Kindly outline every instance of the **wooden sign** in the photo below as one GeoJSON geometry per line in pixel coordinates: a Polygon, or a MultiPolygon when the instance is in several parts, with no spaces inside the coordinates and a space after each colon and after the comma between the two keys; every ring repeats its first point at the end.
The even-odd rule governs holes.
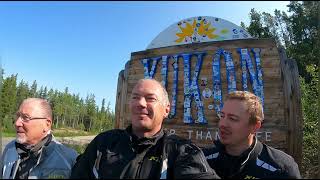
{"type": "Polygon", "coordinates": [[[220,111],[223,106],[223,102],[227,94],[236,90],[244,90],[252,92],[262,99],[265,118],[262,127],[256,135],[260,141],[290,153],[300,164],[302,149],[301,110],[300,93],[297,69],[294,62],[287,59],[282,51],[276,47],[275,41],[271,39],[255,39],[249,38],[224,41],[213,41],[157,48],[132,53],[131,58],[127,63],[124,70],[119,73],[116,107],[116,128],[125,128],[131,123],[128,103],[132,89],[137,81],[142,78],[153,78],[161,82],[168,91],[171,107],[169,118],[164,121],[164,128],[171,133],[176,134],[191,140],[201,147],[209,146],[216,137],[220,111]]]}

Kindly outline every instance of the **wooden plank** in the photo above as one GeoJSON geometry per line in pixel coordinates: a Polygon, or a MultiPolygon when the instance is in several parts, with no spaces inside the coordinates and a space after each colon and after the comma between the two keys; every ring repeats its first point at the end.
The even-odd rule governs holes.
{"type": "Polygon", "coordinates": [[[115,125],[114,123],[115,128],[120,128],[120,122],[121,122],[120,118],[120,114],[121,110],[120,110],[122,106],[122,98],[121,100],[122,96],[121,97],[122,93],[122,88],[124,85],[124,70],[123,70],[119,72],[118,78],[117,89],[116,98],[115,115],[115,125]]]}
{"type": "Polygon", "coordinates": [[[270,39],[249,39],[245,40],[235,40],[216,42],[198,43],[168,47],[152,49],[144,51],[137,52],[131,53],[131,59],[136,59],[134,58],[141,59],[147,57],[153,57],[158,56],[162,54],[169,54],[167,55],[186,52],[207,51],[211,50],[215,51],[218,48],[223,47],[223,49],[227,50],[232,49],[236,49],[240,47],[243,48],[267,48],[269,52],[275,51],[275,44],[274,40],[270,39]]]}

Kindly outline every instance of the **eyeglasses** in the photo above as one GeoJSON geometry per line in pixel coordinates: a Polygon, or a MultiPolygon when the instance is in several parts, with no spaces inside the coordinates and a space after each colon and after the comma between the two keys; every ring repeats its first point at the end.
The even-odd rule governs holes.
{"type": "Polygon", "coordinates": [[[38,117],[31,117],[27,115],[20,112],[17,112],[16,115],[16,121],[20,116],[22,120],[22,121],[27,122],[28,121],[40,119],[46,119],[48,118],[38,117]]]}

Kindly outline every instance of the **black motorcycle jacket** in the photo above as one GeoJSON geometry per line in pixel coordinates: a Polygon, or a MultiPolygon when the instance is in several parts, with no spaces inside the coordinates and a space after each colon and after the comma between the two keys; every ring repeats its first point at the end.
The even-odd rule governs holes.
{"type": "Polygon", "coordinates": [[[169,135],[163,129],[151,138],[139,138],[131,133],[131,125],[127,129],[123,130],[118,129],[107,131],[98,135],[88,146],[83,154],[78,157],[75,165],[72,169],[71,178],[112,178],[149,179],[178,178],[219,178],[216,174],[214,170],[212,170],[206,160],[202,151],[188,140],[183,139],[175,135],[169,135]]]}
{"type": "Polygon", "coordinates": [[[212,167],[221,178],[253,179],[259,178],[274,178],[278,179],[289,178],[301,178],[300,172],[297,164],[291,156],[281,151],[266,145],[262,143],[255,138],[255,140],[251,147],[244,152],[239,156],[232,156],[227,153],[223,144],[218,140],[214,141],[213,147],[207,148],[202,149],[210,166],[212,167]]]}

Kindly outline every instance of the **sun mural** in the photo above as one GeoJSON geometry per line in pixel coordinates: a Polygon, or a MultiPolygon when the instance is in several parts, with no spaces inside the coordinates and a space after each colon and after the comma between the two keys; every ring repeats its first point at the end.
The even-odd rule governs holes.
{"type": "Polygon", "coordinates": [[[226,20],[220,18],[208,16],[196,16],[198,17],[193,17],[182,20],[173,24],[156,36],[148,46],[147,49],[151,49],[155,48],[186,44],[208,42],[215,41],[219,41],[239,39],[246,39],[251,38],[250,34],[241,27],[234,24],[226,20]]]}
{"type": "MultiPolygon", "coordinates": [[[[214,34],[214,31],[216,31],[216,28],[212,27],[210,22],[206,22],[208,21],[204,18],[199,17],[196,21],[196,19],[193,19],[193,23],[191,25],[189,22],[183,21],[178,23],[178,27],[179,27],[181,31],[180,33],[176,33],[176,36],[179,38],[174,41],[178,43],[183,41],[186,42],[200,42],[203,38],[216,39],[220,37],[216,34],[214,34]],[[183,24],[185,24],[185,27],[182,27],[183,24]]],[[[224,29],[219,33],[224,34],[228,33],[228,29],[224,29]]]]}

